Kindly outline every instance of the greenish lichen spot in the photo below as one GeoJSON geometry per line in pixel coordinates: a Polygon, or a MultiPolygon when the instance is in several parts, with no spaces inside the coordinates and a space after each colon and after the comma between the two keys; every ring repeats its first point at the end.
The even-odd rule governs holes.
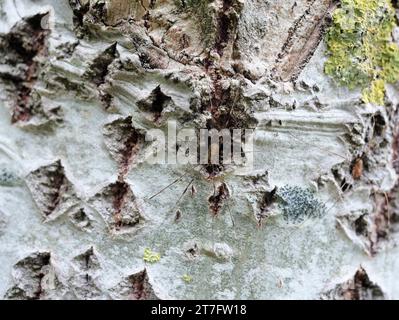
{"type": "Polygon", "coordinates": [[[187,283],[191,283],[193,279],[190,275],[186,274],[185,273],[182,277],[182,280],[187,283]]]}
{"type": "Polygon", "coordinates": [[[145,248],[143,258],[144,261],[151,264],[159,262],[161,258],[160,254],[152,251],[151,249],[147,248],[145,248]]]}
{"type": "Polygon", "coordinates": [[[337,83],[352,89],[359,87],[363,89],[362,96],[364,102],[380,105],[384,105],[385,89],[386,83],[393,83],[399,80],[399,46],[392,42],[392,31],[396,25],[395,12],[389,0],[341,0],[341,6],[333,13],[333,23],[326,37],[328,53],[328,59],[325,65],[325,73],[335,79],[337,83]]]}

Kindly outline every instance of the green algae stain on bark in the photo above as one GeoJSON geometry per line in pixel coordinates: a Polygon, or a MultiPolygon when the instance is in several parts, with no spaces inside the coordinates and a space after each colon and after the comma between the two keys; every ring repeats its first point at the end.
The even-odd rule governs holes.
{"type": "Polygon", "coordinates": [[[395,17],[395,12],[389,0],[341,0],[341,6],[333,13],[333,24],[327,35],[328,60],[325,65],[325,73],[334,78],[338,84],[352,88],[358,87],[362,88],[362,98],[364,102],[380,105],[384,105],[385,89],[385,83],[393,83],[399,80],[399,46],[392,42],[392,32],[396,24],[395,17]]]}

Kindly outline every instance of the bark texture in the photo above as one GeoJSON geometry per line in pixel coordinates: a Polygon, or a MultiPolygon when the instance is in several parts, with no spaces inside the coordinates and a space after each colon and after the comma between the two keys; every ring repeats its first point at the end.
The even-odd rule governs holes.
{"type": "MultiPolygon", "coordinates": [[[[399,249],[396,244],[399,227],[399,88],[397,83],[387,84],[383,106],[364,102],[361,88],[350,89],[339,85],[323,72],[328,53],[324,39],[340,1],[322,0],[0,0],[0,296],[9,299],[399,299],[399,249]],[[253,149],[254,169],[236,165],[151,165],[146,161],[148,146],[144,135],[154,127],[166,133],[168,120],[176,120],[178,128],[255,128],[253,149]]],[[[399,41],[399,29],[394,28],[392,41],[399,41]]]]}

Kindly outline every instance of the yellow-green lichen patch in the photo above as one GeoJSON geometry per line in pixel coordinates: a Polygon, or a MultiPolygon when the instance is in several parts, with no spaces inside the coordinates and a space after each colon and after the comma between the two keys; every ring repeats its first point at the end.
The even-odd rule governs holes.
{"type": "Polygon", "coordinates": [[[151,249],[147,248],[144,251],[143,261],[150,263],[154,263],[159,262],[161,258],[160,254],[152,251],[151,249]]]}
{"type": "Polygon", "coordinates": [[[379,79],[372,82],[370,87],[363,90],[363,101],[366,103],[374,103],[379,105],[383,105],[384,103],[385,91],[385,84],[384,80],[379,79]]]}
{"type": "Polygon", "coordinates": [[[363,99],[365,103],[383,104],[384,100],[386,83],[393,83],[399,80],[399,46],[392,42],[392,31],[396,24],[394,10],[389,0],[341,0],[341,6],[333,13],[333,24],[327,35],[327,45],[329,57],[325,65],[325,72],[332,77],[341,85],[351,88],[359,87],[363,89],[363,99]]]}
{"type": "Polygon", "coordinates": [[[186,274],[185,273],[182,277],[182,280],[187,283],[191,283],[193,279],[190,275],[186,274]]]}

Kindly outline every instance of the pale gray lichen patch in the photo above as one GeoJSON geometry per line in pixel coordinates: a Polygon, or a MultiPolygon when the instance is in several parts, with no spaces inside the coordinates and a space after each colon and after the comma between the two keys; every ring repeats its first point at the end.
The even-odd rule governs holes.
{"type": "Polygon", "coordinates": [[[10,169],[5,167],[0,167],[0,186],[16,186],[21,184],[22,182],[22,180],[15,170],[10,169]]]}
{"type": "Polygon", "coordinates": [[[309,189],[297,186],[291,186],[287,185],[281,188],[277,189],[278,205],[282,213],[283,218],[287,223],[294,224],[300,224],[308,219],[319,218],[325,214],[326,210],[325,204],[316,198],[314,193],[309,189]]]}

